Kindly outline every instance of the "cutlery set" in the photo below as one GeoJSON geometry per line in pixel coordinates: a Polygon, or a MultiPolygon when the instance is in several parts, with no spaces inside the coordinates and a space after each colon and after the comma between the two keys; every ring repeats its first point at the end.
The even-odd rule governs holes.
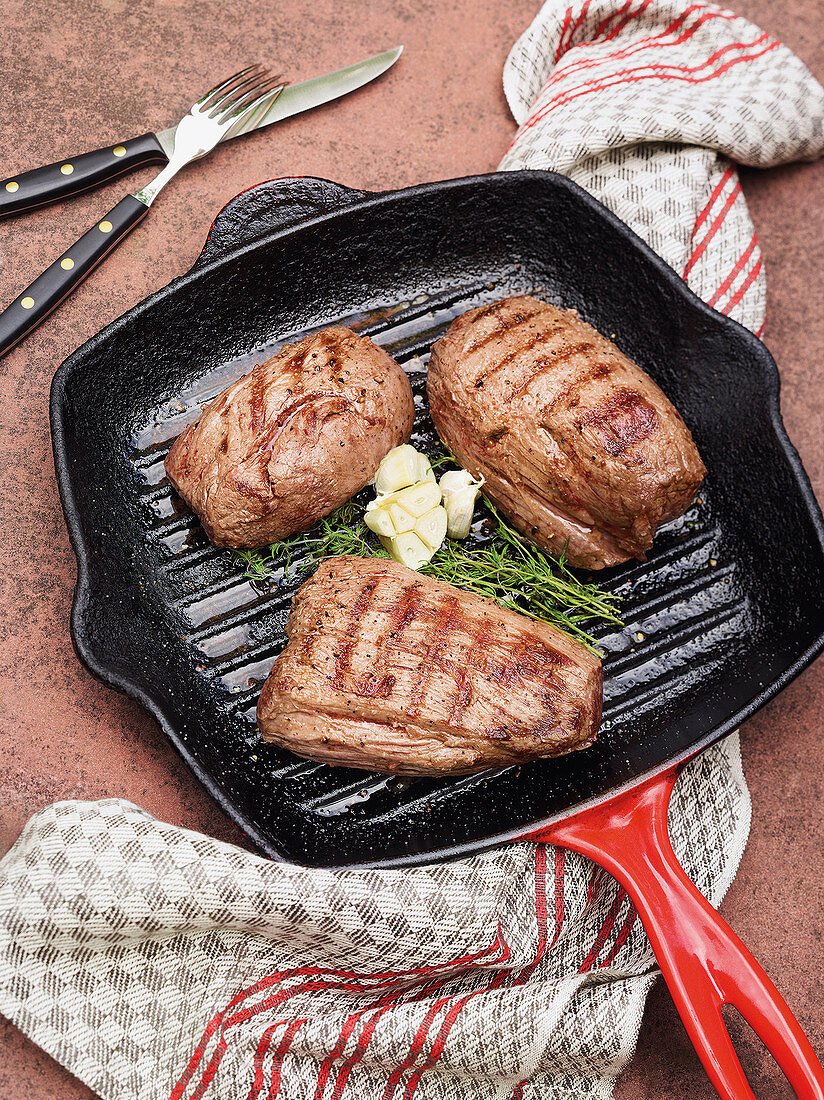
{"type": "Polygon", "coordinates": [[[4,355],[43,320],[146,215],[163,187],[185,166],[211,153],[219,144],[333,100],[367,84],[389,69],[402,53],[401,46],[316,78],[288,87],[286,81],[261,65],[248,66],[206,92],[176,126],[16,175],[0,183],[0,217],[54,202],[108,181],[132,169],[149,164],[165,164],[156,178],[135,193],[126,196],[16,297],[0,315],[0,356],[4,355]]]}

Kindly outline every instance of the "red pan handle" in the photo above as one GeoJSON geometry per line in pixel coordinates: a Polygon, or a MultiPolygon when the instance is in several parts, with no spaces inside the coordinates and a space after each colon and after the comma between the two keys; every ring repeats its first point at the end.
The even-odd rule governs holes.
{"type": "Polygon", "coordinates": [[[716,1090],[724,1100],[756,1100],[732,1044],[719,1008],[726,1003],[735,1007],[748,1022],[776,1060],[800,1100],[824,1100],[824,1071],[805,1035],[772,982],[741,941],[685,874],[672,849],[667,826],[667,810],[678,770],[674,768],[614,798],[546,828],[524,835],[522,839],[548,842],[580,852],[610,872],[626,890],[638,912],[686,1030],[716,1090]]]}

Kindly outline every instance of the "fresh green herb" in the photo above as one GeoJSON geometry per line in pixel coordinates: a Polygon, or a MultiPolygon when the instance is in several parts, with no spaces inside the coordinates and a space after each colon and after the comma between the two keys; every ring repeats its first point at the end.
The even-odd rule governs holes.
{"type": "Polygon", "coordinates": [[[251,580],[270,581],[279,569],[285,577],[291,571],[293,559],[297,559],[296,569],[302,572],[309,571],[331,556],[344,555],[389,557],[362,520],[363,509],[350,500],[328,516],[308,532],[296,534],[262,549],[250,551],[235,550],[235,555],[245,567],[244,575],[251,580]]]}
{"type": "MultiPolygon", "coordinates": [[[[431,560],[420,572],[490,599],[507,608],[559,627],[593,649],[597,649],[597,641],[584,626],[600,620],[620,625],[618,598],[591,582],[581,581],[567,566],[563,556],[556,560],[541,552],[510,525],[486,499],[495,526],[485,541],[468,545],[447,539],[431,560]]],[[[284,577],[293,570],[306,573],[331,556],[342,555],[390,557],[362,521],[363,508],[350,500],[307,533],[296,535],[258,551],[235,551],[249,579],[270,582],[281,569],[284,577]]]]}
{"type": "Polygon", "coordinates": [[[444,452],[429,460],[431,468],[434,470],[445,464],[453,464],[457,465],[457,461],[453,455],[448,452],[444,452]]]}
{"type": "Polygon", "coordinates": [[[620,599],[591,582],[583,582],[567,567],[564,554],[558,559],[553,559],[536,548],[503,518],[488,499],[483,498],[497,525],[488,542],[477,547],[447,539],[428,565],[422,567],[421,572],[493,600],[502,606],[552,624],[569,633],[591,648],[597,649],[596,639],[584,628],[584,624],[598,619],[620,625],[619,608],[620,599]]]}

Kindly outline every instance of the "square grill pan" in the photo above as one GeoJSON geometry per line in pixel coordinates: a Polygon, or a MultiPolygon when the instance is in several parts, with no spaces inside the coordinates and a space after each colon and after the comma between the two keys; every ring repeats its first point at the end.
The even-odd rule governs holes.
{"type": "Polygon", "coordinates": [[[580,809],[686,758],[736,727],[810,662],[824,642],[824,526],[805,473],[780,421],[777,370],[766,348],[744,328],[708,308],[631,231],[577,186],[549,172],[486,175],[373,196],[314,179],[274,180],[242,194],[221,211],[195,269],[129,312],[76,351],[56,373],[50,403],[59,488],[79,568],[71,631],[79,657],[96,676],[135,697],[151,712],[204,786],[265,854],[310,865],[397,865],[468,854],[580,809]],[[605,722],[593,748],[554,760],[453,779],[397,778],[308,762],[261,741],[254,721],[259,689],[282,646],[291,597],[305,576],[291,568],[276,586],[248,581],[231,551],[215,549],[165,479],[163,460],[174,437],[229,383],[287,343],[330,324],[345,324],[385,347],[408,370],[416,399],[415,445],[440,451],[425,401],[425,372],[430,346],[462,312],[497,298],[525,291],[577,310],[656,379],[687,421],[710,473],[689,513],[661,529],[648,560],[600,573],[599,582],[623,597],[624,628],[596,630],[605,658],[605,722]]]}

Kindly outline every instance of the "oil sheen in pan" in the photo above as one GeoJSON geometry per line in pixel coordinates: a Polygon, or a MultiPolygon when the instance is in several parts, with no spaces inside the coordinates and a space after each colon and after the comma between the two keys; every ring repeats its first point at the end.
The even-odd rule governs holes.
{"type": "MultiPolygon", "coordinates": [[[[298,549],[285,576],[281,568],[270,585],[244,579],[240,565],[215,580],[209,564],[231,553],[211,547],[198,523],[166,482],[163,461],[173,439],[200,414],[201,407],[240,376],[287,344],[323,326],[291,334],[277,343],[214,369],[161,409],[132,437],[131,456],[149,537],[162,561],[161,578],[192,653],[192,666],[224,700],[229,696],[249,754],[249,766],[297,783],[299,804],[306,813],[328,818],[343,815],[391,816],[397,807],[419,800],[424,807],[453,794],[457,786],[484,783],[484,774],[453,780],[443,789],[440,780],[361,775],[298,759],[276,765],[270,750],[260,742],[255,723],[255,707],[261,685],[284,642],[284,629],[292,596],[303,580],[298,549]]],[[[706,677],[750,627],[750,612],[740,586],[732,582],[733,565],[723,560],[719,530],[713,518],[711,478],[687,514],[660,529],[648,563],[620,566],[598,577],[600,582],[623,597],[624,628],[601,627],[595,630],[605,663],[605,703],[601,737],[617,748],[632,741],[632,718],[659,704],[665,691],[669,705],[678,706],[676,686],[689,680],[671,674],[690,666],[706,677]]],[[[431,300],[425,295],[333,321],[372,338],[403,364],[411,379],[417,411],[412,443],[434,454],[442,449],[429,417],[425,397],[425,370],[431,344],[466,310],[514,292],[542,293],[542,287],[519,286],[516,274],[503,289],[491,284],[467,287],[431,300]]],[[[485,539],[481,510],[470,539],[485,539]]]]}

